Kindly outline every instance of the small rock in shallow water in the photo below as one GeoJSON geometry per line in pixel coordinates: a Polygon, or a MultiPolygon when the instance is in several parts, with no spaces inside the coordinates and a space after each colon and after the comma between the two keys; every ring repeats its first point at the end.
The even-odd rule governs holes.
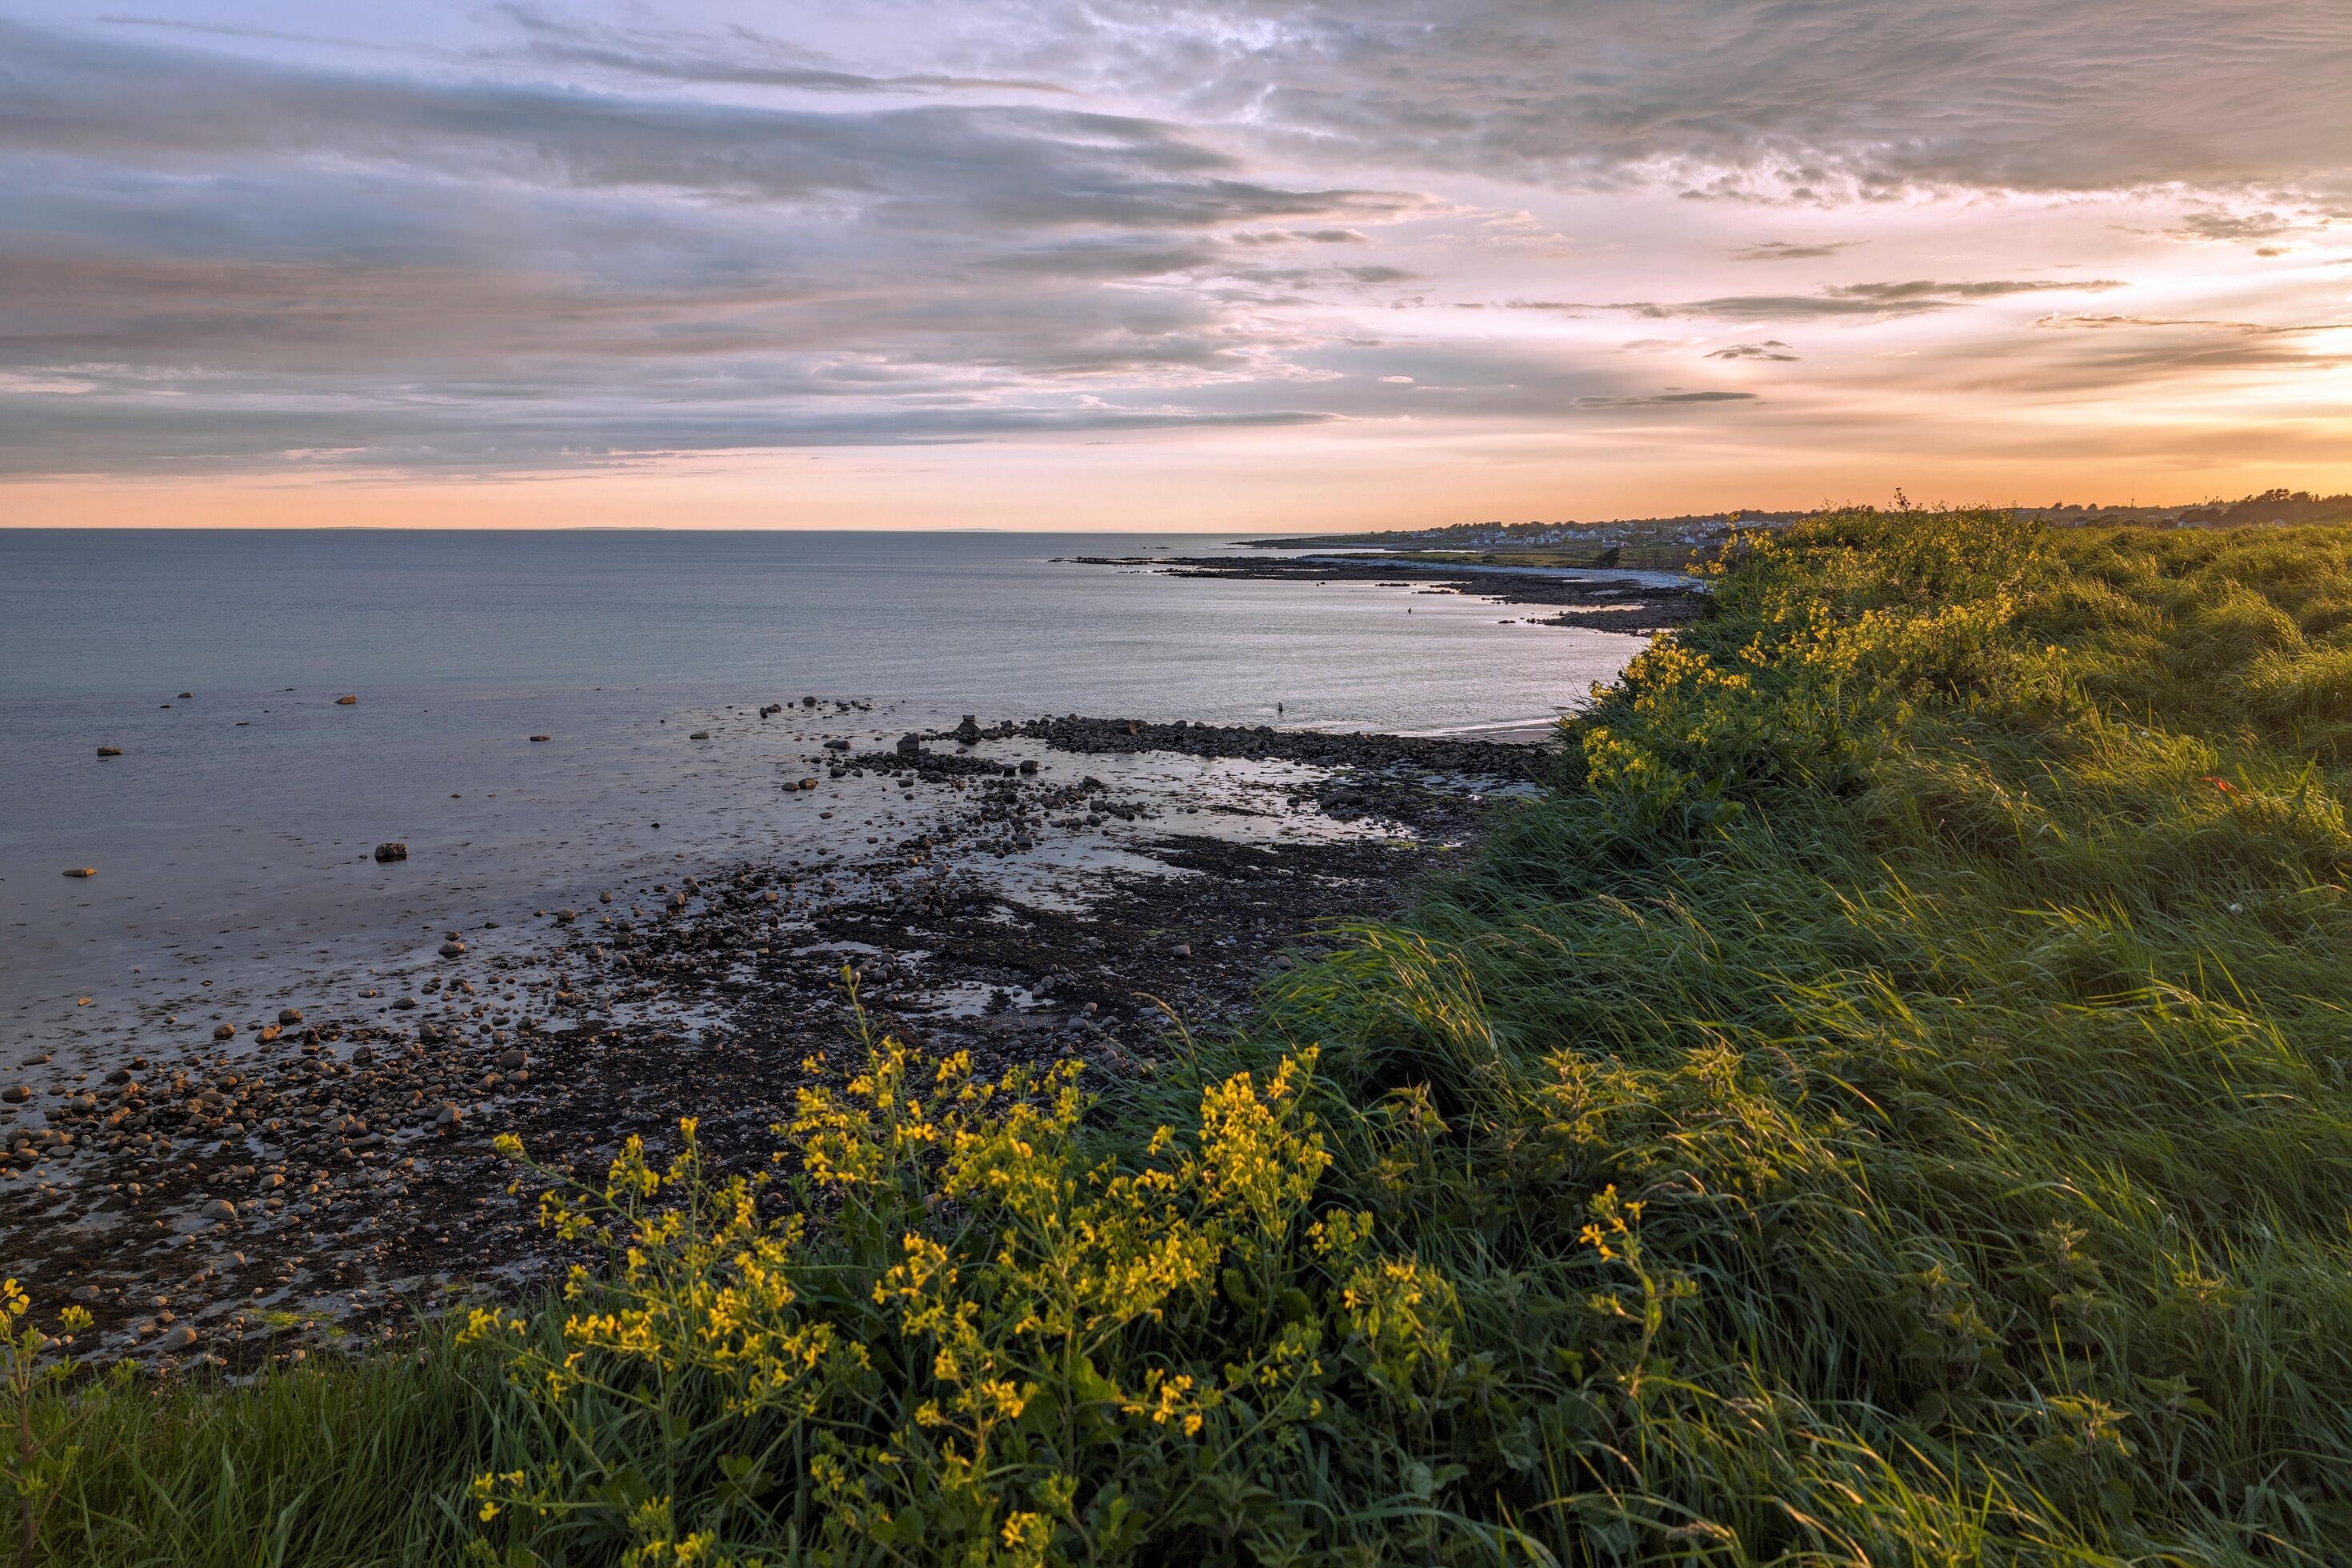
{"type": "Polygon", "coordinates": [[[236,1032],[236,1025],[224,1023],[217,1026],[213,1032],[213,1037],[216,1040],[226,1040],[233,1037],[236,1032]]]}
{"type": "Polygon", "coordinates": [[[97,755],[100,757],[113,757],[124,754],[122,748],[116,746],[99,746],[97,750],[97,755]]]}
{"type": "Polygon", "coordinates": [[[304,1013],[299,1009],[289,1007],[280,1010],[278,1018],[278,1023],[282,1025],[299,1024],[304,1020],[304,1013]]]}
{"type": "Polygon", "coordinates": [[[171,1328],[156,1344],[156,1350],[165,1353],[178,1353],[193,1348],[197,1339],[196,1331],[191,1325],[183,1323],[171,1328]]]}
{"type": "Polygon", "coordinates": [[[408,847],[404,841],[390,841],[377,845],[373,854],[373,858],[379,862],[389,862],[405,860],[409,855],[408,847]]]}
{"type": "Polygon", "coordinates": [[[201,1217],[216,1222],[235,1219],[236,1212],[234,1204],[226,1199],[216,1198],[205,1204],[199,1212],[201,1217]]]}
{"type": "Polygon", "coordinates": [[[337,697],[335,700],[336,705],[355,705],[358,700],[356,695],[349,694],[337,697]]]}
{"type": "Polygon", "coordinates": [[[706,741],[710,739],[710,732],[707,731],[698,731],[690,733],[689,739],[696,741],[706,741]]]}
{"type": "Polygon", "coordinates": [[[443,942],[437,950],[443,958],[455,958],[466,953],[467,946],[463,942],[452,939],[443,942]]]}
{"type": "Polygon", "coordinates": [[[26,1102],[31,1099],[33,1091],[27,1085],[16,1085],[0,1092],[0,1100],[14,1104],[26,1102]]]}
{"type": "Polygon", "coordinates": [[[97,873],[95,868],[85,867],[68,868],[62,873],[65,877],[74,879],[87,879],[94,877],[97,873]]]}

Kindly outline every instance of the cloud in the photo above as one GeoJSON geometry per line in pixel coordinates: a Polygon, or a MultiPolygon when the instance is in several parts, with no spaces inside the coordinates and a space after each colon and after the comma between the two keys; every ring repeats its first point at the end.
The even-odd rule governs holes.
{"type": "Polygon", "coordinates": [[[621,77],[637,76],[672,82],[778,88],[824,93],[927,93],[1010,90],[1062,95],[1069,89],[1046,80],[916,72],[879,75],[835,68],[782,40],[739,25],[719,37],[644,29],[614,29],[584,24],[578,16],[554,17],[530,5],[509,5],[496,8],[525,35],[515,57],[543,66],[586,67],[621,77]]]}
{"type": "Polygon", "coordinates": [[[1570,405],[1578,410],[1603,410],[1657,407],[1755,401],[1757,394],[1737,391],[1695,391],[1619,397],[1589,396],[1575,398],[1570,405]]]}
{"type": "Polygon", "coordinates": [[[1673,304],[1641,301],[1612,305],[1607,308],[1650,319],[1693,317],[1740,321],[1849,318],[1887,319],[1924,314],[1963,307],[1981,300],[2053,291],[2104,291],[2126,287],[2119,279],[2095,279],[2079,280],[1988,280],[1956,282],[1916,280],[1828,286],[1812,295],[1738,295],[1673,304]]]}
{"type": "Polygon", "coordinates": [[[2200,329],[2252,336],[2275,336],[2352,331],[2352,321],[2293,324],[2269,324],[2231,320],[2171,318],[2129,315],[2052,314],[2038,318],[2035,324],[2042,327],[2105,330],[2133,327],[2200,329]]]}
{"type": "Polygon", "coordinates": [[[1314,343],[1269,294],[1355,293],[1416,276],[1393,263],[1266,268],[1276,243],[1309,251],[1363,241],[1362,225],[1416,209],[1410,193],[1272,183],[1171,122],[1003,103],[811,110],[572,89],[504,79],[332,70],[0,24],[0,472],[135,471],[315,462],[326,451],[356,467],[561,468],[679,450],[996,438],[1026,434],[1308,424],[1338,416],[1295,397],[1323,374],[1300,358],[1314,343]],[[1208,406],[1203,388],[1256,388],[1244,406],[1208,406]]]}
{"type": "Polygon", "coordinates": [[[2352,79],[2352,14],[2337,0],[2090,0],[2056,7],[2032,0],[1859,0],[1842,5],[1790,5],[1780,0],[1471,0],[1433,11],[1420,0],[1089,0],[1084,10],[1055,1],[1024,8],[1031,26],[977,25],[969,47],[990,60],[1053,63],[1058,76],[1106,90],[1180,100],[1202,120],[1223,118],[1274,143],[1386,167],[1473,172],[1486,178],[1614,191],[1638,184],[1742,199],[1873,203],[1923,190],[2107,193],[2118,190],[2293,191],[2352,201],[2352,117],[2342,113],[2343,83],[2352,79]],[[1089,47],[1076,58],[1057,20],[1083,26],[1089,47]]]}
{"type": "Polygon", "coordinates": [[[1746,261],[1793,260],[1827,258],[1864,242],[1858,239],[1805,244],[1769,241],[1755,244],[1732,253],[1733,259],[1746,261]]]}
{"type": "Polygon", "coordinates": [[[268,65],[192,52],[105,45],[0,22],[0,51],[11,59],[11,91],[0,99],[0,152],[103,159],[115,165],[173,171],[233,158],[344,159],[469,179],[546,182],[571,188],[681,193],[715,200],[853,207],[898,221],[1196,228],[1278,217],[1392,216],[1413,208],[1414,198],[1390,191],[1286,188],[1245,178],[1235,158],[1188,138],[1179,127],[1144,118],[1013,105],[935,105],[842,112],[631,97],[485,79],[446,81],[268,65]]]}
{"type": "Polygon", "coordinates": [[[2300,226],[2273,211],[2236,212],[2214,208],[2203,208],[2189,212],[2171,232],[2174,237],[2195,240],[2229,241],[2272,238],[2300,226]]]}
{"type": "Polygon", "coordinates": [[[2131,378],[2287,379],[2329,357],[2328,213],[2352,214],[2352,131],[2330,106],[2352,68],[2352,18],[2336,0],[2090,0],[2064,8],[2006,0],[1663,0],[1639,7],[1567,0],[896,0],[887,8],[762,0],[761,27],[694,27],[627,0],[567,0],[567,7],[336,14],[344,38],[151,16],[83,31],[0,21],[0,474],[329,469],[522,473],[654,462],[669,453],[1221,431],[1379,420],[1423,438],[1556,428],[1738,443],[1801,424],[1822,449],[1904,424],[1888,410],[1931,390],[1975,421],[2042,388],[2118,398],[2131,378]],[[1814,348],[1772,395],[1655,385],[1674,374],[1625,344],[1733,365],[1791,363],[1805,322],[1872,328],[1867,374],[1814,348]],[[2313,265],[2215,269],[2150,236],[2278,248],[2291,232],[2313,265]],[[2026,323],[2003,300],[2088,303],[2115,312],[2026,323]],[[1783,208],[1767,226],[1729,202],[1846,206],[1834,224],[1783,208]],[[1848,251],[1866,242],[1872,280],[1839,281],[1848,251]]]}

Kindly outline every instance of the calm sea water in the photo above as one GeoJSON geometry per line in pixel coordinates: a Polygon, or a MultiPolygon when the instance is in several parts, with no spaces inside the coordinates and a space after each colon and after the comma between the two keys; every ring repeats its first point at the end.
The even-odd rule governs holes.
{"type": "Polygon", "coordinates": [[[0,531],[0,975],[9,994],[0,1028],[31,1038],[135,967],[367,960],[373,942],[432,941],[432,928],[561,899],[620,869],[789,849],[813,825],[777,805],[776,771],[795,771],[819,737],[1065,712],[1429,732],[1547,720],[1615,673],[1639,645],[1629,637],[1517,624],[1517,609],[1374,585],[1190,580],[1054,560],[1081,554],[1205,553],[1234,547],[1225,537],[930,533],[0,531]],[[756,706],[813,695],[870,701],[872,713],[756,721],[756,706]],[[416,847],[412,869],[388,874],[367,852],[391,837],[416,847]]]}

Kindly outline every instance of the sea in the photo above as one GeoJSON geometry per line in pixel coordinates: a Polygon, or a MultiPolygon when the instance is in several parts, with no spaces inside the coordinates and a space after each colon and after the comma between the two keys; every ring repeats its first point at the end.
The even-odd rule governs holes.
{"type": "Polygon", "coordinates": [[[624,876],[799,853],[841,827],[777,791],[824,738],[851,736],[861,750],[906,731],[1064,713],[1412,733],[1538,734],[1640,649],[1635,637],[1534,625],[1523,609],[1405,585],[1192,578],[1075,558],[1210,555],[1243,550],[1233,535],[822,531],[0,531],[0,1049],[116,1035],[210,986],[292,994],[299,975],[401,961],[448,929],[515,921],[624,876]],[[387,868],[373,847],[397,839],[412,859],[387,868]]]}

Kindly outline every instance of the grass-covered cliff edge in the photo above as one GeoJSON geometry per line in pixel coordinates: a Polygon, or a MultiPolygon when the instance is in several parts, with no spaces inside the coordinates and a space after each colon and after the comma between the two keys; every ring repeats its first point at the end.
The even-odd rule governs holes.
{"type": "MultiPolygon", "coordinates": [[[[2352,1533],[2352,529],[2051,532],[1994,514],[1853,514],[1812,520],[1733,551],[1711,616],[1656,646],[1566,734],[1558,788],[1500,823],[1475,866],[1433,886],[1412,917],[1283,976],[1257,1028],[1124,1084],[982,1080],[877,1040],[866,1078],[803,1102],[768,1196],[625,1160],[606,1184],[548,1199],[549,1222],[613,1240],[612,1269],[532,1320],[479,1312],[402,1351],[226,1387],[100,1377],[17,1394],[5,1484],[29,1501],[26,1561],[113,1563],[1202,1562],[2331,1562],[2352,1533]]],[[[16,1320],[26,1347],[63,1304],[36,1300],[16,1320]]]]}

